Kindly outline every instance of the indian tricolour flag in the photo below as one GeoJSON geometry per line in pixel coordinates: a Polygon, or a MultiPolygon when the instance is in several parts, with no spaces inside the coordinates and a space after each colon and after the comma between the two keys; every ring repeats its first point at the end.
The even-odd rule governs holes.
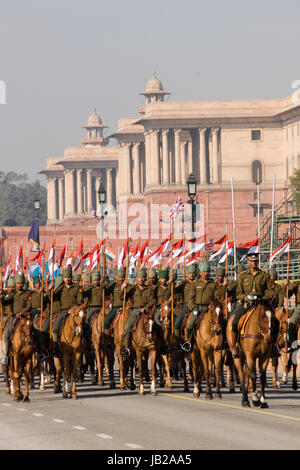
{"type": "Polygon", "coordinates": [[[105,247],[105,252],[106,258],[110,260],[110,261],[114,261],[116,259],[117,255],[112,249],[105,247]]]}
{"type": "Polygon", "coordinates": [[[279,247],[275,249],[270,257],[270,267],[275,257],[280,256],[285,253],[288,253],[290,249],[291,236],[290,234],[284,244],[279,247]]]}

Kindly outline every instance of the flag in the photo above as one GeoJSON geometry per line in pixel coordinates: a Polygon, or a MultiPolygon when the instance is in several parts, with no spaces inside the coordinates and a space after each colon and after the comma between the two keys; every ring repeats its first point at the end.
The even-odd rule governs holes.
{"type": "Polygon", "coordinates": [[[219,261],[219,264],[226,262],[226,256],[229,257],[229,256],[233,257],[234,255],[234,243],[233,241],[231,242],[226,242],[226,252],[219,261]]]}
{"type": "Polygon", "coordinates": [[[4,287],[5,289],[7,281],[9,277],[11,270],[11,259],[10,257],[4,269],[3,288],[4,287]]]}
{"type": "Polygon", "coordinates": [[[83,250],[83,240],[81,240],[77,251],[75,254],[75,259],[73,265],[73,271],[75,272],[79,267],[81,263],[81,261],[83,250]]]}
{"type": "Polygon", "coordinates": [[[73,265],[73,252],[71,252],[68,257],[66,261],[66,267],[72,267],[73,265]]]}
{"type": "Polygon", "coordinates": [[[15,268],[15,274],[22,274],[22,265],[23,253],[22,244],[19,249],[19,251],[18,255],[16,259],[15,268]]]}
{"type": "Polygon", "coordinates": [[[49,274],[51,278],[52,280],[54,276],[54,263],[55,249],[54,247],[55,243],[53,240],[52,245],[49,253],[48,262],[48,266],[49,274]]]}
{"type": "Polygon", "coordinates": [[[127,254],[128,256],[129,239],[127,239],[119,255],[118,261],[117,268],[120,269],[122,268],[125,262],[126,258],[127,254]]]}
{"type": "Polygon", "coordinates": [[[237,248],[237,252],[239,259],[240,257],[240,262],[249,254],[258,253],[259,249],[259,238],[257,238],[255,239],[250,241],[243,244],[240,244],[237,248]]]}
{"type": "Polygon", "coordinates": [[[110,261],[114,261],[117,255],[112,249],[105,247],[105,253],[106,259],[107,257],[110,261]]]}
{"type": "Polygon", "coordinates": [[[35,219],[30,229],[28,237],[28,241],[32,241],[37,245],[39,246],[40,245],[39,236],[39,220],[37,219],[35,219]]]}
{"type": "Polygon", "coordinates": [[[186,266],[189,266],[193,264],[198,262],[199,260],[199,253],[201,252],[196,252],[192,258],[188,261],[186,262],[186,266]]]}
{"type": "Polygon", "coordinates": [[[97,216],[96,212],[92,207],[91,210],[91,214],[93,218],[97,218],[97,216]]]}
{"type": "Polygon", "coordinates": [[[219,256],[226,252],[227,240],[227,235],[225,235],[225,236],[213,243],[213,245],[220,244],[221,244],[221,246],[214,254],[210,256],[209,260],[211,260],[218,256],[219,256]]]}
{"type": "Polygon", "coordinates": [[[184,211],[184,204],[180,196],[176,201],[175,204],[171,210],[170,209],[169,216],[172,221],[174,221],[175,220],[178,214],[184,211]]]}
{"type": "Polygon", "coordinates": [[[275,249],[270,257],[270,265],[271,265],[275,257],[280,256],[285,253],[288,253],[290,249],[291,236],[290,234],[284,244],[279,247],[275,249]]]}

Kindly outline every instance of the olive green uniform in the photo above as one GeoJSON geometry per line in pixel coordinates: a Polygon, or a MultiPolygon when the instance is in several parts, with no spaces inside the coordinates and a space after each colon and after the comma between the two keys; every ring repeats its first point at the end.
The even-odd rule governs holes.
{"type": "Polygon", "coordinates": [[[195,298],[196,293],[195,290],[195,281],[185,280],[179,283],[176,287],[176,292],[180,294],[182,302],[181,310],[177,316],[175,322],[174,321],[175,332],[178,336],[179,332],[180,326],[185,314],[189,311],[188,310],[192,311],[196,307],[195,298]]]}
{"type": "Polygon", "coordinates": [[[288,296],[291,297],[294,293],[295,297],[295,307],[292,315],[289,321],[289,326],[288,333],[290,345],[297,339],[296,330],[296,324],[298,319],[300,315],[300,281],[294,281],[288,283],[288,296]]]}
{"type": "Polygon", "coordinates": [[[211,301],[215,300],[215,294],[216,284],[213,280],[209,279],[205,282],[201,277],[195,281],[194,287],[195,289],[195,300],[196,308],[193,309],[193,313],[190,318],[188,324],[187,329],[187,333],[188,337],[189,337],[194,327],[198,314],[207,311],[209,305],[211,301]]]}
{"type": "Polygon", "coordinates": [[[103,291],[102,286],[92,286],[89,288],[85,288],[82,292],[82,296],[84,300],[88,299],[88,305],[87,303],[88,310],[85,321],[88,325],[92,316],[95,311],[101,309],[102,305],[103,291]]]}
{"type": "Polygon", "coordinates": [[[119,309],[123,307],[124,292],[122,290],[122,286],[121,282],[116,281],[112,281],[114,282],[109,283],[107,287],[105,287],[105,296],[109,297],[110,296],[112,300],[112,307],[108,314],[105,318],[104,322],[104,326],[105,330],[109,330],[111,324],[117,313],[119,309]]]}
{"type": "Polygon", "coordinates": [[[60,306],[61,310],[53,324],[53,341],[56,342],[58,341],[58,337],[59,329],[61,324],[68,312],[71,308],[82,303],[82,289],[80,286],[72,284],[68,287],[64,284],[59,286],[56,291],[53,295],[53,300],[60,300],[60,306]]]}
{"type": "Polygon", "coordinates": [[[32,307],[31,300],[31,296],[30,292],[23,289],[22,291],[15,291],[12,296],[10,300],[12,309],[12,317],[5,327],[3,334],[3,341],[8,342],[10,336],[14,328],[17,319],[16,315],[19,313],[23,313],[30,312],[32,307]]]}

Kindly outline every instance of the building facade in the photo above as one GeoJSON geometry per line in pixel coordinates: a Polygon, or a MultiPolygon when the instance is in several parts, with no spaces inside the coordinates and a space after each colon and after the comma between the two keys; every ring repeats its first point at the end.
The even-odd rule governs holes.
{"type": "Polygon", "coordinates": [[[103,137],[104,126],[95,109],[85,127],[87,134],[79,148],[66,148],[63,158],[48,158],[46,168],[40,172],[47,176],[48,204],[48,224],[64,225],[85,219],[87,223],[94,223],[89,211],[97,206],[97,192],[101,181],[106,189],[108,206],[117,207],[121,196],[127,197],[128,208],[135,203],[172,205],[179,195],[186,202],[186,182],[189,174],[193,172],[198,184],[198,201],[204,208],[204,231],[212,238],[225,234],[225,225],[232,237],[232,197],[231,186],[233,177],[236,226],[239,242],[246,241],[257,236],[257,182],[259,182],[262,217],[271,207],[273,178],[276,177],[276,203],[286,195],[290,177],[300,164],[300,112],[299,99],[295,95],[285,98],[273,100],[254,100],[183,102],[176,102],[164,99],[171,94],[165,90],[155,73],[141,94],[146,102],[139,108],[137,116],[120,118],[117,131],[107,137],[103,137]]]}

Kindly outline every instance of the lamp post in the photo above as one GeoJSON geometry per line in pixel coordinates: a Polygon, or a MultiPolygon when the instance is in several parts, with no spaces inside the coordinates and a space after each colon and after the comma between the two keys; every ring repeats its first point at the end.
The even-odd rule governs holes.
{"type": "MultiPolygon", "coordinates": [[[[259,241],[259,252],[260,250],[260,185],[262,181],[262,176],[261,172],[259,168],[257,168],[256,174],[253,176],[255,176],[254,181],[256,183],[257,191],[257,234],[259,241]]],[[[260,253],[259,255],[259,268],[260,266],[260,253]]]]}
{"type": "Polygon", "coordinates": [[[98,191],[98,199],[101,209],[101,214],[102,232],[102,239],[103,241],[104,233],[104,214],[105,216],[104,210],[104,206],[106,203],[106,191],[101,181],[98,191]]]}
{"type": "Polygon", "coordinates": [[[33,200],[35,212],[35,218],[38,219],[39,219],[40,203],[39,195],[38,193],[34,193],[34,200],[33,200]]]}
{"type": "Polygon", "coordinates": [[[190,198],[187,202],[192,205],[191,206],[191,220],[192,238],[194,238],[195,227],[196,219],[196,206],[197,202],[195,198],[197,191],[197,182],[193,173],[190,173],[187,182],[186,181],[187,187],[187,191],[188,195],[190,198]]]}

